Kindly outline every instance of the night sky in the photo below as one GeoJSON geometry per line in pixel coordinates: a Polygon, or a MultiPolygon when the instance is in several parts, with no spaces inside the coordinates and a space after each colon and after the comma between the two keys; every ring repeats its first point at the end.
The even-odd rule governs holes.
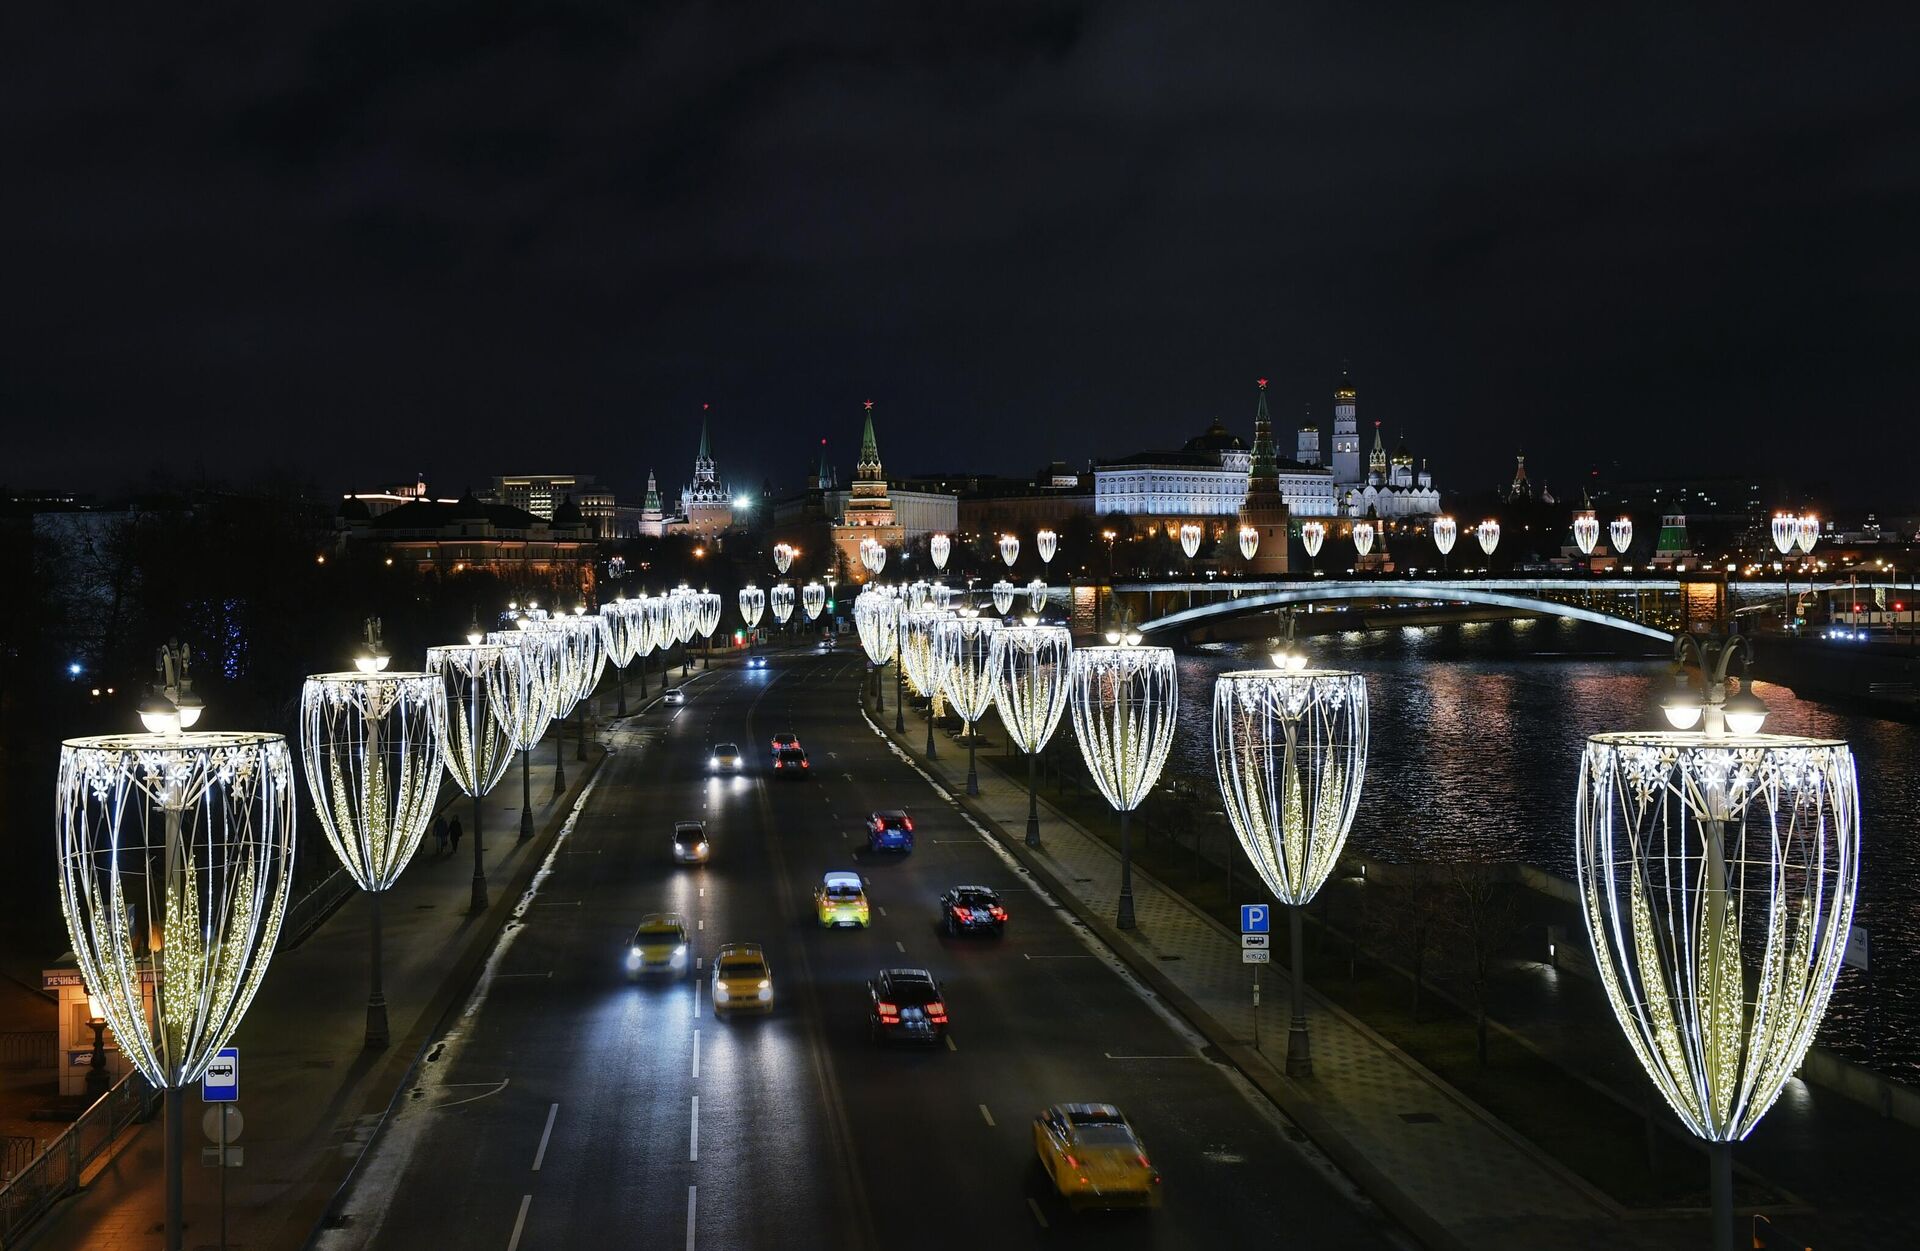
{"type": "Polygon", "coordinates": [[[329,489],[367,489],[423,471],[437,494],[504,472],[587,471],[637,494],[650,464],[674,487],[688,475],[700,402],[712,402],[721,470],[738,487],[797,483],[823,434],[845,473],[857,447],[860,400],[874,398],[889,472],[1012,472],[1178,443],[1217,415],[1250,435],[1254,377],[1271,375],[1284,452],[1307,403],[1326,433],[1339,360],[1352,358],[1363,414],[1429,459],[1444,493],[1504,482],[1521,448],[1536,479],[1569,489],[1588,466],[1781,474],[1826,492],[1825,506],[1916,501],[1920,133],[1914,6],[1684,15],[1668,4],[1576,14],[1572,5],[1019,3],[1000,6],[291,3],[239,7],[14,5],[0,59],[0,121],[12,176],[0,203],[9,319],[0,350],[6,486],[112,491],[152,463],[232,479],[292,468],[329,489]]]}

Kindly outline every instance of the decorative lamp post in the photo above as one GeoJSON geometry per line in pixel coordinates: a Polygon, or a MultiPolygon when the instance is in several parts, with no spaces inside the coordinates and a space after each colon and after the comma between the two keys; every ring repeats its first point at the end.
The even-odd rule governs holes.
{"type": "Polygon", "coordinates": [[[1301,536],[1303,547],[1310,561],[1310,571],[1313,562],[1321,550],[1327,531],[1325,524],[1318,521],[1308,521],[1301,525],[1301,536]]]}
{"type": "Polygon", "coordinates": [[[722,597],[717,593],[703,590],[696,599],[694,623],[697,633],[703,638],[705,645],[705,668],[710,669],[712,638],[719,625],[723,607],[722,597]]]}
{"type": "Polygon", "coordinates": [[[1178,539],[1181,548],[1189,562],[1195,557],[1200,546],[1204,533],[1200,524],[1186,523],[1179,526],[1178,539]]]}
{"type": "Polygon", "coordinates": [[[1044,566],[1049,565],[1057,551],[1057,534],[1050,529],[1040,529],[1036,535],[1036,549],[1042,560],[1044,566]]]}
{"type": "Polygon", "coordinates": [[[149,733],[75,738],[62,743],[57,784],[55,837],[61,907],[82,978],[128,1061],[164,1095],[164,1247],[180,1251],[183,1239],[184,1088],[199,1079],[239,1026],[268,968],[287,906],[294,853],[296,780],[290,753],[282,735],[252,732],[188,733],[183,730],[202,708],[185,687],[185,651],[172,644],[161,651],[162,680],[139,709],[149,733]]]}
{"type": "Polygon", "coordinates": [[[1805,514],[1798,519],[1797,528],[1797,542],[1803,554],[1810,554],[1817,542],[1820,534],[1820,520],[1815,514],[1805,514]]]}
{"type": "Polygon", "coordinates": [[[1598,542],[1600,529],[1596,513],[1586,501],[1583,494],[1583,507],[1575,512],[1572,523],[1572,532],[1577,546],[1584,556],[1590,556],[1598,542]]]}
{"type": "Polygon", "coordinates": [[[1122,929],[1134,928],[1129,815],[1146,798],[1161,773],[1172,742],[1178,710],[1177,672],[1171,648],[1138,646],[1139,634],[1131,629],[1110,629],[1106,637],[1115,645],[1075,649],[1069,658],[1070,704],[1075,732],[1086,766],[1104,797],[1119,813],[1121,832],[1121,883],[1115,924],[1122,929]]]}
{"type": "Polygon", "coordinates": [[[622,597],[611,604],[605,605],[594,618],[599,630],[601,647],[605,658],[615,667],[617,694],[616,717],[624,718],[627,714],[624,698],[624,668],[634,660],[638,639],[637,606],[622,597]]]}
{"type": "Polygon", "coordinates": [[[878,675],[881,668],[895,657],[898,645],[899,601],[871,587],[856,596],[853,612],[857,633],[872,672],[877,711],[885,712],[878,675]]]}
{"type": "Polygon", "coordinates": [[[935,533],[930,540],[930,554],[936,570],[944,571],[947,565],[951,550],[951,539],[944,533],[935,533]]]}
{"type": "Polygon", "coordinates": [[[1019,589],[1008,580],[1002,579],[995,582],[991,589],[992,602],[996,613],[1004,617],[1012,611],[1013,601],[1019,589]]]}
{"type": "Polygon", "coordinates": [[[768,604],[766,591],[750,583],[738,592],[738,607],[746,626],[749,650],[751,653],[755,632],[768,604]]]}
{"type": "Polygon", "coordinates": [[[938,759],[935,728],[942,687],[942,658],[934,639],[940,623],[953,617],[952,611],[944,609],[930,609],[907,614],[902,639],[906,649],[906,674],[917,693],[928,701],[928,720],[925,753],[929,759],[938,759]]]}
{"type": "Polygon", "coordinates": [[[1490,558],[1499,543],[1501,529],[1499,521],[1492,519],[1484,519],[1477,528],[1477,540],[1485,555],[1490,558]]]}
{"type": "Polygon", "coordinates": [[[86,1083],[87,1096],[90,1102],[96,1100],[107,1092],[111,1086],[104,1043],[104,1035],[108,1024],[99,996],[91,991],[87,992],[88,1015],[87,1024],[93,1035],[93,1040],[86,1083]]]}
{"type": "Polygon", "coordinates": [[[385,671],[391,657],[383,646],[381,618],[370,617],[365,620],[362,644],[354,659],[356,670],[364,675],[385,671]]]}
{"type": "Polygon", "coordinates": [[[810,622],[817,620],[825,607],[826,601],[825,588],[817,582],[810,582],[801,589],[801,600],[806,619],[810,622]]]}
{"type": "Polygon", "coordinates": [[[978,735],[977,722],[992,705],[999,662],[1001,622],[995,618],[963,615],[940,622],[933,637],[941,681],[941,691],[966,724],[969,761],[966,788],[968,796],[979,796],[976,760],[978,735]]]}
{"type": "Polygon", "coordinates": [[[784,577],[790,569],[796,550],[789,544],[782,542],[775,544],[773,551],[773,557],[776,570],[778,574],[784,577]]]}
{"type": "Polygon", "coordinates": [[[1442,556],[1445,564],[1450,568],[1450,554],[1456,544],[1458,531],[1457,524],[1452,517],[1443,515],[1435,518],[1431,527],[1431,534],[1436,547],[1442,556]]]}
{"type": "Polygon", "coordinates": [[[434,812],[441,778],[448,706],[442,677],[432,673],[337,673],[309,676],[302,689],[301,750],[310,799],[331,847],[350,877],[371,899],[371,988],[367,1003],[365,1046],[384,1049],[390,1040],[383,984],[381,895],[393,885],[416,852],[434,812]]]}
{"type": "Polygon", "coordinates": [[[1371,522],[1365,521],[1355,522],[1352,528],[1352,538],[1359,556],[1364,557],[1370,554],[1376,535],[1375,527],[1371,522]]]}
{"type": "Polygon", "coordinates": [[[931,588],[930,607],[947,611],[953,607],[953,601],[957,593],[956,589],[941,583],[937,583],[931,588]]]}
{"type": "Polygon", "coordinates": [[[1613,549],[1617,556],[1624,556],[1631,544],[1633,535],[1633,523],[1630,517],[1622,515],[1611,522],[1609,535],[1613,549]]]}
{"type": "Polygon", "coordinates": [[[1048,584],[1037,576],[1025,588],[1028,599],[1029,611],[1034,614],[1039,614],[1045,611],[1049,590],[1048,584]]]}
{"type": "Polygon", "coordinates": [[[1258,550],[1260,542],[1260,534],[1258,528],[1248,525],[1244,525],[1239,528],[1238,535],[1239,548],[1244,560],[1251,562],[1254,558],[1258,550]]]}
{"type": "Polygon", "coordinates": [[[427,671],[443,682],[446,714],[441,723],[441,753],[447,770],[463,793],[474,799],[472,836],[474,867],[470,908],[475,915],[485,911],[488,903],[482,848],[482,800],[502,778],[512,759],[513,744],[491,706],[493,672],[500,667],[505,649],[501,644],[482,643],[428,648],[427,671]]]}
{"type": "Polygon", "coordinates": [[[1305,1004],[1303,913],[1335,866],[1353,821],[1364,781],[1369,740],[1367,687],[1362,674],[1305,668],[1306,656],[1288,650],[1275,653],[1276,668],[1221,674],[1214,687],[1213,736],[1216,771],[1227,814],[1244,851],[1276,899],[1288,906],[1292,960],[1291,1013],[1285,1069],[1289,1076],[1312,1076],[1312,1063],[1305,1004]]]}
{"type": "Polygon", "coordinates": [[[1030,847],[1040,847],[1036,775],[1037,755],[1045,748],[1066,709],[1069,692],[1069,658],[1072,654],[1071,631],[1066,627],[1029,623],[1001,630],[1000,660],[994,675],[994,701],[1006,733],[1028,759],[1029,805],[1025,842],[1030,847]]]}
{"type": "Polygon", "coordinates": [[[1696,640],[1684,633],[1674,642],[1677,671],[1689,650],[1701,664],[1704,698],[1681,683],[1663,709],[1674,731],[1595,734],[1586,741],[1576,799],[1575,852],[1583,909],[1602,987],[1637,1059],[1684,1125],[1709,1145],[1715,1251],[1734,1248],[1731,1145],[1749,1135],[1799,1066],[1823,1016],[1843,960],[1857,888],[1860,814],[1854,758],[1846,741],[1760,733],[1767,710],[1749,689],[1728,698],[1728,667],[1735,657],[1750,662],[1750,645],[1742,635],[1696,640]]]}
{"type": "Polygon", "coordinates": [[[499,663],[487,671],[487,704],[514,750],[521,755],[523,790],[519,838],[522,843],[533,836],[529,756],[545,733],[553,714],[550,691],[555,681],[551,651],[542,640],[526,634],[509,632],[489,635],[489,642],[503,645],[499,663]]]}
{"type": "Polygon", "coordinates": [[[784,626],[790,621],[795,607],[796,597],[795,589],[789,584],[783,583],[771,589],[769,593],[769,607],[777,624],[784,626]]]}
{"type": "MultiPolygon", "coordinates": [[[[1798,548],[1801,517],[1792,514],[1776,513],[1771,520],[1771,537],[1778,553],[1783,556],[1789,556],[1798,548]]],[[[1783,592],[1783,628],[1791,630],[1793,623],[1793,614],[1791,604],[1790,577],[1786,577],[1783,592]]]]}
{"type": "Polygon", "coordinates": [[[1011,533],[1003,533],[998,540],[998,551],[1005,565],[1010,569],[1015,565],[1019,555],[1021,544],[1017,536],[1011,533]]]}

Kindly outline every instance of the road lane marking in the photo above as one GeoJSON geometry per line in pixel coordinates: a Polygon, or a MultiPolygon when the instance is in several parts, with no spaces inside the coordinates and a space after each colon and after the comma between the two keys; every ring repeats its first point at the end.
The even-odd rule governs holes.
{"type": "Polygon", "coordinates": [[[957,1051],[957,1045],[954,1040],[953,1036],[949,1033],[944,1036],[947,1046],[950,1051],[957,1051]]]}
{"type": "Polygon", "coordinates": [[[698,1136],[699,1096],[695,1095],[691,1097],[691,1121],[689,1162],[697,1162],[698,1156],[698,1136]]]}
{"type": "Polygon", "coordinates": [[[521,973],[504,973],[495,975],[495,980],[501,980],[509,978],[525,978],[550,979],[552,975],[551,971],[540,973],[525,972],[521,973]]]}
{"type": "Polygon", "coordinates": [[[532,1195],[527,1194],[523,1196],[507,1247],[507,1251],[517,1251],[524,1227],[532,1195]]]}
{"type": "Polygon", "coordinates": [[[1192,1054],[1122,1054],[1118,1055],[1108,1052],[1103,1052],[1104,1057],[1111,1061],[1176,1061],[1199,1060],[1204,1057],[1192,1054]]]}
{"type": "Polygon", "coordinates": [[[694,1251],[695,1246],[697,1185],[690,1185],[688,1190],[686,1236],[686,1251],[694,1251]]]}
{"type": "Polygon", "coordinates": [[[701,982],[696,979],[694,983],[693,1010],[692,1017],[696,1020],[700,1018],[701,991],[701,982]]]}
{"type": "Polygon", "coordinates": [[[532,1167],[532,1171],[540,1171],[560,1105],[556,1102],[551,1105],[539,1143],[532,1167]]]}
{"type": "Polygon", "coordinates": [[[879,913],[883,918],[887,916],[887,912],[884,906],[879,906],[878,909],[879,913]]]}
{"type": "Polygon", "coordinates": [[[693,1032],[692,1045],[692,1077],[697,1080],[699,1076],[700,1060],[700,1030],[696,1028],[693,1032]]]}
{"type": "Polygon", "coordinates": [[[977,1106],[981,1114],[986,1123],[989,1127],[996,1127],[996,1123],[988,1108],[984,1103],[977,1106]]]}
{"type": "Polygon", "coordinates": [[[896,948],[901,954],[905,954],[906,949],[903,942],[896,940],[896,948]]]}
{"type": "Polygon", "coordinates": [[[1035,1199],[1030,1196],[1026,1200],[1031,1212],[1039,1227],[1045,1229],[1049,1227],[1049,1222],[1035,1199]]]}

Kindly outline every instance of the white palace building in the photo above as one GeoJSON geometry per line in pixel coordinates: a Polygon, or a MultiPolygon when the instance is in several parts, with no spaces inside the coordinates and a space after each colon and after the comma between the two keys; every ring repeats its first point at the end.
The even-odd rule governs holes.
{"type": "MultiPolygon", "coordinates": [[[[1406,518],[1439,514],[1441,499],[1423,462],[1418,470],[1404,443],[1389,457],[1377,422],[1363,473],[1357,423],[1357,392],[1344,366],[1334,399],[1335,414],[1330,463],[1322,459],[1319,429],[1310,423],[1298,429],[1295,459],[1275,458],[1279,489],[1292,517],[1406,518]]],[[[1094,505],[1097,516],[1114,513],[1159,519],[1237,515],[1245,500],[1252,454],[1247,444],[1216,420],[1207,430],[1186,442],[1179,451],[1150,451],[1094,465],[1094,505]]],[[[1268,423],[1266,380],[1261,379],[1255,424],[1268,423]]]]}

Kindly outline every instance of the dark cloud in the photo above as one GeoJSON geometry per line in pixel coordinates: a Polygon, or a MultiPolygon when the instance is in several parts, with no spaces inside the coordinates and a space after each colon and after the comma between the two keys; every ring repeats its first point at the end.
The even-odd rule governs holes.
{"type": "Polygon", "coordinates": [[[19,176],[0,206],[10,254],[0,376],[13,483],[115,483],[157,455],[227,474],[292,463],[344,488],[420,470],[448,486],[508,470],[584,468],[636,489],[650,464],[677,481],[690,460],[698,402],[714,402],[722,467],[740,482],[794,481],[821,433],[850,461],[860,399],[878,399],[889,468],[978,467],[1014,470],[1176,441],[1216,413],[1245,424],[1255,374],[1273,375],[1284,415],[1311,401],[1323,417],[1337,360],[1354,358],[1364,408],[1431,458],[1445,488],[1503,478],[1517,444],[1551,481],[1598,463],[1742,468],[1910,500],[1915,364],[1916,18],[1851,9],[1774,26],[1758,15],[1609,10],[1603,18],[1554,7],[1034,3],[928,11],[897,5],[307,4],[117,15],[51,5],[16,14],[0,85],[0,130],[19,176]]]}

